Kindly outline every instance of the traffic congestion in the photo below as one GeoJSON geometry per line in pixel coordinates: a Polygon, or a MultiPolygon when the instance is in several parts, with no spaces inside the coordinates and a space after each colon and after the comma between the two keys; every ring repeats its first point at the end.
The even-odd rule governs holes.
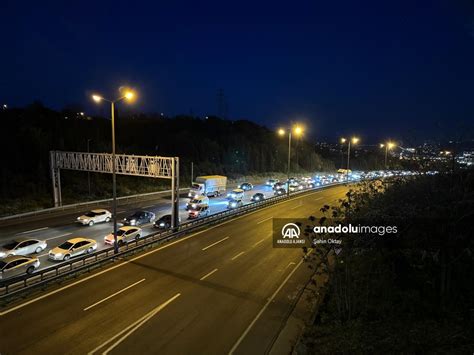
{"type": "MultiPolygon", "coordinates": [[[[31,274],[40,268],[44,268],[83,255],[99,250],[112,247],[115,242],[112,223],[112,213],[106,209],[93,209],[78,216],[75,221],[67,221],[53,228],[44,227],[39,231],[30,231],[16,233],[14,238],[4,239],[0,251],[0,280],[24,274],[31,274]]],[[[235,209],[247,204],[259,202],[271,197],[304,190],[342,182],[353,182],[366,179],[413,175],[419,173],[403,171],[350,172],[340,169],[336,174],[317,174],[313,176],[291,177],[282,181],[275,178],[270,178],[260,184],[254,185],[249,182],[243,182],[234,187],[229,188],[226,177],[215,175],[197,177],[186,197],[179,199],[179,221],[196,219],[227,210],[235,209]]],[[[158,202],[153,205],[144,206],[136,210],[120,210],[117,215],[118,219],[117,241],[119,248],[158,230],[168,230],[171,226],[170,206],[164,202],[158,202]]]]}

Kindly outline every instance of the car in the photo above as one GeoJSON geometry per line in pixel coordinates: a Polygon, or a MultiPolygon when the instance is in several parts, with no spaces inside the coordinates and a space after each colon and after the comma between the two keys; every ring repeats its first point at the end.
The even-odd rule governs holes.
{"type": "MultiPolygon", "coordinates": [[[[117,231],[117,244],[120,246],[131,241],[140,239],[142,236],[142,229],[138,227],[128,226],[122,226],[117,231]]],[[[104,238],[104,243],[108,245],[114,245],[114,236],[113,232],[109,234],[104,238]]]]}
{"type": "Polygon", "coordinates": [[[123,224],[127,226],[127,225],[132,226],[136,226],[144,224],[153,222],[154,221],[156,217],[154,213],[153,212],[145,211],[138,211],[123,219],[123,224]]]}
{"type": "Polygon", "coordinates": [[[252,196],[251,201],[256,202],[262,201],[266,198],[265,197],[263,193],[256,193],[252,196]]]}
{"type": "Polygon", "coordinates": [[[108,210],[102,209],[94,209],[77,218],[76,222],[81,224],[84,225],[92,226],[97,223],[104,222],[108,222],[112,219],[112,215],[108,210]]]}
{"type": "Polygon", "coordinates": [[[311,189],[316,187],[316,182],[312,180],[308,180],[310,181],[306,181],[304,184],[304,187],[307,188],[311,189]]]}
{"type": "Polygon", "coordinates": [[[240,189],[235,189],[228,193],[227,195],[227,199],[233,200],[234,199],[242,199],[244,196],[244,190],[240,189]]]}
{"type": "Polygon", "coordinates": [[[188,216],[189,219],[195,219],[200,217],[207,216],[210,214],[210,210],[208,205],[207,204],[203,204],[205,205],[202,205],[190,210],[188,216]]]}
{"type": "Polygon", "coordinates": [[[227,209],[234,209],[243,206],[243,201],[240,199],[233,199],[228,201],[227,209]]]}
{"type": "MultiPolygon", "coordinates": [[[[171,228],[172,215],[170,214],[168,214],[161,217],[153,223],[155,228],[163,229],[167,229],[171,228]]],[[[182,218],[178,217],[178,223],[181,223],[181,219],[182,218]]]]}
{"type": "Polygon", "coordinates": [[[24,274],[31,274],[40,266],[40,262],[38,258],[32,257],[13,255],[0,260],[0,279],[5,279],[7,278],[24,274]]]}
{"type": "Polygon", "coordinates": [[[289,191],[291,192],[299,190],[302,190],[303,186],[303,185],[300,184],[295,180],[289,184],[289,191]]]}
{"type": "Polygon", "coordinates": [[[245,191],[249,191],[253,189],[253,185],[252,184],[248,182],[243,182],[245,183],[241,183],[238,187],[238,188],[243,190],[245,191]]]}
{"type": "Polygon", "coordinates": [[[52,260],[62,260],[66,261],[73,257],[85,254],[89,254],[97,249],[97,242],[94,240],[81,237],[76,237],[78,238],[73,238],[66,241],[49,251],[48,257],[52,260]]]}
{"type": "Polygon", "coordinates": [[[270,186],[272,187],[277,183],[279,182],[279,179],[268,179],[265,184],[266,186],[270,186]]]}
{"type": "Polygon", "coordinates": [[[285,188],[286,184],[287,183],[282,182],[278,182],[273,185],[273,190],[275,190],[275,191],[281,188],[285,188]]]}
{"type": "Polygon", "coordinates": [[[285,195],[287,192],[285,188],[280,188],[276,190],[275,189],[274,195],[279,196],[285,195]]]}
{"type": "Polygon", "coordinates": [[[205,196],[196,196],[195,198],[189,201],[186,205],[185,209],[187,210],[194,209],[199,206],[206,204],[207,206],[209,203],[209,197],[205,196]]]}
{"type": "Polygon", "coordinates": [[[43,251],[47,246],[47,242],[35,239],[19,239],[10,242],[0,247],[0,258],[2,258],[14,255],[21,255],[23,256],[35,253],[39,253],[43,251]]]}

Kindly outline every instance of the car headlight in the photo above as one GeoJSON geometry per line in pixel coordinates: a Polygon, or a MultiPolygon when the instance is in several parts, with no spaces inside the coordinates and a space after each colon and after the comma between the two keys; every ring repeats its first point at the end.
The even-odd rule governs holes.
{"type": "Polygon", "coordinates": [[[165,225],[164,221],[163,223],[162,221],[159,225],[160,227],[164,227],[165,225]]]}
{"type": "Polygon", "coordinates": [[[238,205],[234,202],[232,203],[231,204],[232,207],[236,207],[238,205]]]}

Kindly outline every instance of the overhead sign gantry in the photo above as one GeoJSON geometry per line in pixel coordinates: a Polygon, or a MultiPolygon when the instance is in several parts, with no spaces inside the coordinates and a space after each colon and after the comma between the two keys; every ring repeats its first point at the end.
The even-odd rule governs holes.
{"type": "MultiPolygon", "coordinates": [[[[172,228],[178,226],[178,219],[179,213],[178,209],[179,197],[179,157],[144,156],[117,154],[115,156],[115,173],[122,175],[136,176],[169,179],[171,180],[172,202],[172,228]]],[[[113,173],[112,154],[104,153],[70,152],[58,151],[50,151],[50,164],[53,189],[53,194],[55,207],[62,206],[60,173],[60,169],[102,173],[113,173]]]]}

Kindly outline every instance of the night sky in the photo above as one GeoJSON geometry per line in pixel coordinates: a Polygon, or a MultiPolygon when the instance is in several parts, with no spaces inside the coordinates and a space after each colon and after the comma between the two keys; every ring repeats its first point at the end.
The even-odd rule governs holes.
{"type": "Polygon", "coordinates": [[[58,110],[69,104],[80,104],[90,115],[102,112],[90,102],[88,95],[95,90],[112,97],[120,85],[129,84],[138,90],[140,98],[132,108],[138,112],[162,112],[167,115],[188,114],[203,116],[218,113],[217,91],[223,89],[228,108],[228,118],[235,119],[245,118],[272,127],[291,121],[305,121],[311,134],[316,137],[333,137],[355,133],[367,138],[456,135],[464,124],[472,124],[474,112],[474,6],[473,1],[410,1],[251,1],[188,2],[172,1],[57,2],[2,1],[0,8],[1,56],[0,103],[21,107],[36,99],[58,110]]]}

